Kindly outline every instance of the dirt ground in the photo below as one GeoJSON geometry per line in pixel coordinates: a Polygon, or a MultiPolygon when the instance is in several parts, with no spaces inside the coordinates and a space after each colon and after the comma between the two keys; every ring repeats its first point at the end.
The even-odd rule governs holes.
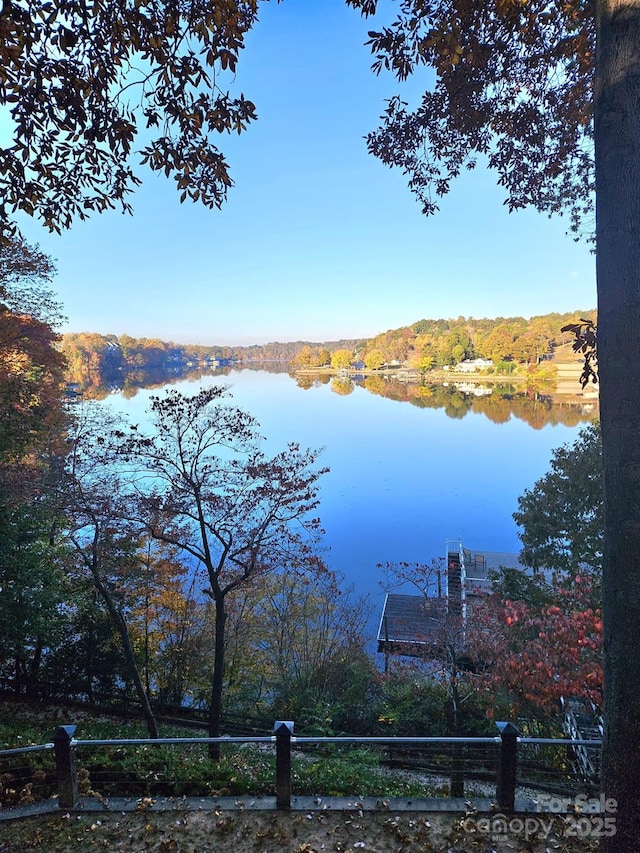
{"type": "Polygon", "coordinates": [[[349,851],[367,853],[511,853],[590,853],[597,850],[599,824],[558,815],[529,813],[505,817],[484,813],[362,811],[356,807],[351,811],[294,811],[287,813],[241,810],[152,811],[142,802],[138,810],[131,812],[54,813],[0,822],[0,853],[25,853],[34,849],[47,853],[84,853],[88,850],[116,853],[316,853],[349,851]]]}

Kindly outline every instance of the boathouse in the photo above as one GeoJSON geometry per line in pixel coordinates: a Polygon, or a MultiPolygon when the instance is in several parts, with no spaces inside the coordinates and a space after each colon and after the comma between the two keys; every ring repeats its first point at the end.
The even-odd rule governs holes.
{"type": "Polygon", "coordinates": [[[458,620],[463,627],[474,598],[489,591],[491,586],[490,573],[507,567],[527,571],[520,563],[517,554],[502,552],[491,552],[465,548],[459,540],[448,540],[446,544],[446,571],[441,572],[432,596],[396,593],[386,593],[377,638],[377,651],[386,655],[399,655],[422,658],[427,650],[438,646],[442,641],[443,626],[447,620],[458,620]]]}

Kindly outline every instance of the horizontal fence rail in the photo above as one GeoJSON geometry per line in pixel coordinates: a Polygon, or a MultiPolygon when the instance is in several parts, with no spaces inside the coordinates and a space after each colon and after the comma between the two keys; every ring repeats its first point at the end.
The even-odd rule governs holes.
{"type": "Polygon", "coordinates": [[[40,752],[54,749],[54,742],[37,745],[32,745],[24,747],[13,748],[4,750],[0,750],[0,758],[7,756],[12,756],[34,752],[40,752]]]}
{"type": "Polygon", "coordinates": [[[243,743],[275,743],[275,736],[260,736],[236,737],[222,736],[218,738],[201,737],[197,738],[162,738],[100,739],[81,740],[73,739],[72,744],[77,747],[108,746],[120,746],[133,745],[142,746],[151,745],[155,746],[162,745],[186,745],[191,744],[204,745],[212,743],[224,744],[243,743]]]}
{"type": "MultiPolygon", "coordinates": [[[[471,789],[464,786],[475,780],[501,811],[506,813],[515,811],[516,788],[521,787],[565,796],[578,783],[587,794],[597,791],[602,740],[521,737],[513,723],[497,723],[499,734],[492,737],[406,737],[296,736],[292,721],[276,721],[272,735],[250,736],[143,738],[75,739],[76,725],[59,726],[50,743],[0,750],[0,778],[13,785],[14,805],[33,800],[35,781],[42,783],[43,799],[57,794],[59,808],[76,809],[87,792],[78,781],[86,782],[87,770],[77,770],[77,753],[111,748],[124,755],[130,746],[145,750],[168,746],[185,749],[216,744],[220,746],[247,745],[264,746],[275,751],[275,772],[273,782],[277,810],[290,810],[296,781],[292,769],[292,755],[321,754],[337,747],[375,749],[380,767],[431,775],[449,780],[451,797],[465,797],[471,789]],[[51,759],[34,759],[40,762],[35,771],[20,764],[19,756],[31,753],[52,753],[56,767],[51,767],[51,759]],[[52,791],[47,795],[47,784],[52,791]]],[[[110,782],[117,791],[118,773],[110,782]]],[[[91,795],[107,799],[92,790],[91,795]]],[[[384,775],[380,783],[384,790],[384,775]]]]}

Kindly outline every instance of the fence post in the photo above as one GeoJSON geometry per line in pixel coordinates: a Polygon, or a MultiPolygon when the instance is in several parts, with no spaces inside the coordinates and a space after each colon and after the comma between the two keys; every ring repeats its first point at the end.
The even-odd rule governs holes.
{"type": "Polygon", "coordinates": [[[78,787],[74,751],[72,747],[72,738],[77,727],[73,725],[59,726],[56,730],[53,737],[55,759],[58,788],[58,800],[60,808],[71,809],[77,807],[78,797],[78,787]]]}
{"type": "Polygon", "coordinates": [[[276,721],[274,725],[274,731],[276,739],[276,810],[289,810],[291,805],[291,739],[294,728],[294,721],[276,721]]]}
{"type": "Polygon", "coordinates": [[[499,761],[497,787],[497,798],[500,809],[504,812],[513,812],[515,807],[515,793],[517,773],[517,740],[519,736],[519,730],[510,722],[497,722],[496,724],[500,732],[501,742],[499,761]]]}

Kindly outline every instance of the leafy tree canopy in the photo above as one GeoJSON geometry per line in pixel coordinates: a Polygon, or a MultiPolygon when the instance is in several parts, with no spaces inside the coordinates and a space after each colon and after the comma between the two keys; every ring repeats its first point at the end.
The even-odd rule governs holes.
{"type": "Polygon", "coordinates": [[[331,366],[335,368],[347,368],[353,363],[353,352],[345,348],[341,348],[333,352],[331,356],[331,366]]]}
{"type": "MultiPolygon", "coordinates": [[[[369,34],[374,71],[391,70],[400,81],[428,66],[435,72],[435,82],[414,110],[397,95],[389,100],[379,129],[366,137],[369,151],[388,165],[401,168],[426,215],[438,210],[437,198],[448,193],[451,182],[464,169],[473,169],[481,157],[497,171],[510,211],[530,205],[543,212],[570,214],[572,230],[577,232],[591,208],[594,185],[592,126],[595,23],[592,4],[574,0],[423,0],[400,0],[395,22],[369,34]]],[[[376,12],[377,0],[347,0],[348,4],[369,16],[376,12]]]]}
{"type": "Polygon", "coordinates": [[[53,436],[59,436],[65,418],[61,401],[64,360],[57,348],[58,336],[52,327],[61,320],[60,307],[48,286],[54,270],[51,260],[37,249],[17,238],[0,245],[0,466],[11,460],[12,474],[3,468],[4,486],[10,482],[21,491],[28,478],[24,468],[14,468],[21,461],[28,462],[33,472],[46,459],[53,446],[53,436]],[[43,453],[42,441],[49,451],[43,453]]]}
{"type": "Polygon", "coordinates": [[[139,134],[144,138],[139,161],[174,178],[182,201],[188,197],[209,207],[221,206],[232,183],[224,156],[212,141],[214,134],[241,132],[256,118],[255,105],[241,94],[233,97],[224,87],[225,73],[234,74],[247,33],[257,19],[259,0],[179,0],[3,0],[0,10],[0,107],[8,108],[14,132],[10,144],[0,150],[0,227],[16,230],[12,218],[18,211],[40,219],[50,230],[59,232],[75,219],[119,205],[123,211],[131,211],[127,196],[140,181],[131,165],[133,147],[139,134]]]}
{"type": "Polygon", "coordinates": [[[542,568],[560,571],[573,575],[585,564],[599,573],[601,566],[604,529],[602,485],[602,442],[599,424],[591,424],[580,431],[578,439],[571,445],[563,445],[553,452],[550,471],[518,499],[519,510],[512,516],[521,528],[519,536],[523,544],[521,559],[526,565],[536,569],[542,568]]]}
{"type": "Polygon", "coordinates": [[[602,623],[600,583],[590,574],[577,575],[551,585],[539,576],[522,585],[521,590],[527,597],[503,598],[510,585],[514,589],[513,578],[506,577],[499,580],[492,595],[484,597],[475,612],[475,646],[487,664],[485,689],[507,697],[513,713],[533,719],[558,718],[562,699],[576,698],[599,707],[602,702],[602,623]]]}
{"type": "Polygon", "coordinates": [[[21,315],[26,315],[53,326],[58,326],[61,320],[61,306],[52,293],[49,286],[55,274],[55,266],[51,258],[40,251],[38,247],[29,244],[20,237],[4,242],[0,242],[0,308],[21,315]]]}

